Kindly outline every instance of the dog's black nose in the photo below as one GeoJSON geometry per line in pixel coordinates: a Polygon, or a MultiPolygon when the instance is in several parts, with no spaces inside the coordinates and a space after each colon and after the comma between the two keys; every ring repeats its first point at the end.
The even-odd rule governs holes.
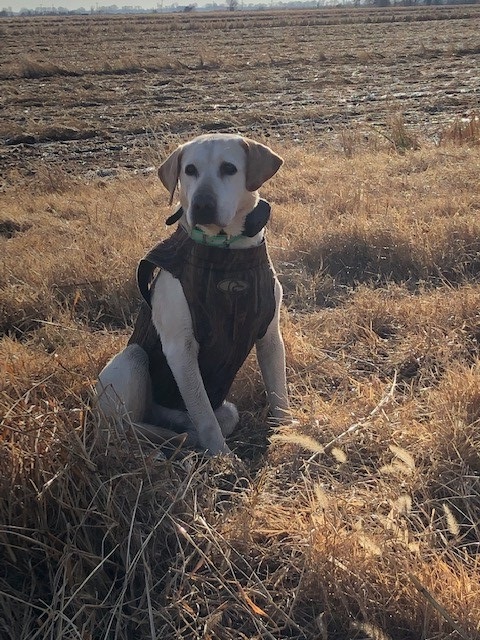
{"type": "Polygon", "coordinates": [[[217,204],[214,195],[209,192],[199,192],[193,198],[191,207],[192,217],[192,224],[214,224],[217,216],[217,204]]]}

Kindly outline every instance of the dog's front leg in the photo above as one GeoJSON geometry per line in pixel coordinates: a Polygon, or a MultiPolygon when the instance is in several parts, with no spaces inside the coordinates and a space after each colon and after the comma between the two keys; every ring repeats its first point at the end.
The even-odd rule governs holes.
{"type": "Polygon", "coordinates": [[[266,389],[272,415],[279,422],[289,418],[289,405],[286,378],[285,350],[279,324],[282,295],[282,287],[277,279],[275,285],[275,297],[276,305],[275,314],[264,336],[256,342],[257,357],[266,389]]]}
{"type": "Polygon", "coordinates": [[[198,365],[198,344],[194,336],[191,314],[180,281],[172,276],[169,272],[162,270],[158,276],[152,288],[152,321],[161,339],[163,351],[173,374],[191,420],[197,430],[200,445],[210,454],[230,453],[205,389],[198,365]]]}

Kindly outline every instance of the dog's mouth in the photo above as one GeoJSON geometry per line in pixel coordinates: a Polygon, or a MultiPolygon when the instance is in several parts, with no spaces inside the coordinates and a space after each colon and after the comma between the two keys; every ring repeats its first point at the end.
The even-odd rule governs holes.
{"type": "MultiPolygon", "coordinates": [[[[195,228],[200,229],[205,235],[212,236],[221,235],[226,233],[223,229],[223,226],[213,223],[196,223],[194,222],[192,226],[195,228]]],[[[184,211],[182,207],[179,207],[172,215],[167,218],[166,223],[167,225],[171,225],[179,221],[184,214],[184,211]]]]}
{"type": "Polygon", "coordinates": [[[225,233],[221,227],[215,224],[197,224],[195,226],[203,231],[207,235],[212,235],[210,236],[219,235],[225,233]]]}

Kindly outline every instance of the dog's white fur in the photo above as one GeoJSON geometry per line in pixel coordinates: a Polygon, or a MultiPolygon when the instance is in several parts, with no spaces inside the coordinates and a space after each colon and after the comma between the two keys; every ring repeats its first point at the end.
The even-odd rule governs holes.
{"type": "MultiPolygon", "coordinates": [[[[96,389],[100,408],[106,416],[126,416],[137,429],[155,439],[155,425],[187,431],[200,446],[211,454],[229,453],[224,437],[231,433],[238,422],[238,411],[232,403],[226,402],[214,412],[203,384],[197,360],[199,346],[194,336],[190,311],[180,281],[162,269],[151,286],[152,321],[160,337],[167,361],[173,373],[188,412],[167,409],[153,404],[147,354],[139,345],[129,345],[112,359],[100,373],[96,389]]],[[[177,148],[159,168],[159,177],[170,193],[172,201],[178,185],[180,202],[184,212],[181,222],[189,233],[195,224],[204,230],[205,234],[216,235],[222,228],[227,235],[234,236],[242,232],[246,215],[257,205],[259,198],[257,189],[277,171],[283,161],[267,147],[238,135],[214,134],[199,137],[177,148]],[[215,211],[207,224],[199,224],[195,219],[198,202],[205,203],[205,197],[215,211]]],[[[276,312],[263,338],[257,341],[256,350],[273,417],[280,420],[285,418],[288,411],[288,401],[285,370],[285,350],[279,326],[279,315],[282,296],[281,285],[275,276],[276,312]]],[[[252,238],[242,236],[230,248],[238,250],[260,244],[264,237],[264,229],[252,238]]]]}

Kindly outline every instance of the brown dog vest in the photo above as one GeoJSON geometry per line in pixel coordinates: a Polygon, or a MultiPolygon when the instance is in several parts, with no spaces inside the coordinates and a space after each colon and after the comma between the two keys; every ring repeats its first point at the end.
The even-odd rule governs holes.
{"type": "Polygon", "coordinates": [[[194,335],[199,345],[198,359],[200,371],[207,394],[214,410],[220,406],[225,399],[236,375],[257,340],[263,337],[275,313],[274,274],[265,243],[246,249],[235,249],[206,246],[193,241],[180,225],[170,237],[153,248],[140,263],[137,274],[139,287],[146,301],[142,304],[129,344],[138,344],[148,353],[154,401],[165,407],[185,410],[184,402],[162,349],[161,341],[153,325],[151,317],[149,286],[156,268],[167,270],[180,281],[191,313],[194,335]]]}

